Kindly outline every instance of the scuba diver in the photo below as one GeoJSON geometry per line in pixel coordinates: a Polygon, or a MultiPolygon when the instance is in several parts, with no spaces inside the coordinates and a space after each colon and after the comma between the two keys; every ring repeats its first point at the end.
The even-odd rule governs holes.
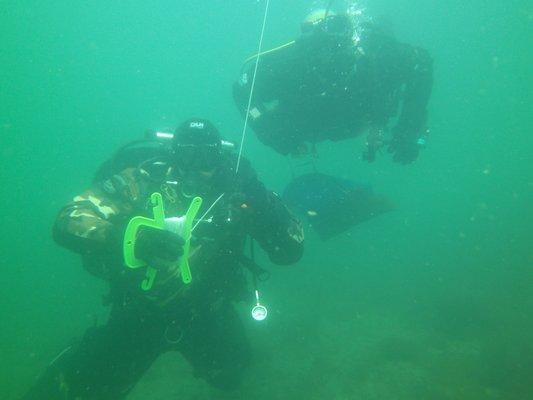
{"type": "Polygon", "coordinates": [[[426,50],[401,43],[374,23],[363,20],[362,15],[334,12],[328,8],[314,11],[307,16],[301,26],[301,35],[294,41],[251,57],[245,62],[238,81],[233,86],[234,101],[244,117],[248,110],[249,123],[261,142],[282,154],[303,155],[316,143],[326,140],[337,141],[367,133],[367,147],[363,157],[370,162],[374,160],[377,151],[386,146],[396,162],[407,164],[414,161],[425,143],[427,132],[426,124],[428,103],[432,87],[432,60],[426,50]],[[254,78],[254,63],[260,55],[255,82],[254,95],[248,108],[248,94],[254,78]]]}
{"type": "Polygon", "coordinates": [[[285,265],[297,262],[302,257],[304,236],[301,224],[286,208],[277,195],[265,188],[248,162],[242,158],[237,174],[235,170],[237,157],[208,120],[194,118],[183,123],[174,134],[161,135],[161,140],[142,140],[127,145],[99,169],[90,189],[76,197],[60,211],[54,226],[54,238],[60,245],[81,255],[85,268],[91,273],[109,282],[111,290],[108,299],[112,311],[106,324],[88,329],[81,341],[66,348],[50,365],[23,399],[123,399],[161,353],[173,350],[179,351],[193,367],[195,374],[221,390],[233,390],[238,387],[244,371],[250,362],[250,346],[233,303],[251,298],[247,286],[247,271],[256,275],[260,269],[244,252],[248,237],[257,242],[274,264],[285,265]],[[143,225],[135,233],[134,256],[158,273],[148,289],[144,285],[146,268],[127,268],[124,256],[129,223],[139,216],[151,218],[154,192],[162,199],[166,216],[165,223],[185,214],[185,210],[199,195],[203,199],[189,238],[172,230],[143,225]],[[176,268],[177,262],[185,256],[186,251],[193,280],[186,285],[182,267],[176,268]]]}

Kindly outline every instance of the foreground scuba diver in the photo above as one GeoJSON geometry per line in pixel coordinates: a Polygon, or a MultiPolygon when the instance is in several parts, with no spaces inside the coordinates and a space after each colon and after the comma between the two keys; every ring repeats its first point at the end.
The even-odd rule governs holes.
{"type": "Polygon", "coordinates": [[[285,265],[299,261],[303,251],[303,232],[301,226],[275,194],[265,189],[246,160],[242,160],[238,174],[235,173],[236,156],[226,149],[215,127],[205,119],[191,119],[180,126],[169,144],[153,141],[135,143],[123,149],[99,170],[91,189],[78,196],[61,211],[55,224],[54,235],[58,243],[82,255],[85,267],[92,273],[109,281],[111,288],[109,300],[112,306],[108,324],[88,329],[80,343],[69,347],[55,359],[24,399],[119,399],[124,397],[161,353],[176,349],[192,364],[195,374],[222,390],[236,389],[250,360],[250,350],[243,326],[231,302],[251,298],[246,286],[246,267],[250,269],[250,260],[245,259],[243,251],[248,234],[258,242],[275,264],[285,265]],[[183,216],[195,195],[205,199],[198,215],[208,212],[206,219],[193,221],[197,225],[190,243],[190,265],[193,278],[189,285],[182,282],[180,269],[174,268],[184,251],[185,239],[172,231],[142,226],[136,235],[135,257],[145,262],[158,273],[150,290],[142,290],[146,268],[130,269],[125,267],[122,249],[126,224],[136,215],[152,216],[150,197],[155,192],[161,193],[167,217],[183,216]],[[218,203],[208,209],[218,197],[218,203]]]}
{"type": "MultiPolygon", "coordinates": [[[[322,9],[311,12],[302,25],[302,35],[295,40],[277,48],[261,53],[252,102],[249,111],[250,125],[261,141],[283,155],[290,154],[297,155],[307,152],[308,145],[329,139],[335,141],[353,137],[368,132],[367,148],[363,158],[373,162],[376,152],[386,144],[395,161],[406,164],[416,160],[420,148],[425,143],[427,108],[432,86],[432,61],[426,50],[398,42],[375,24],[361,21],[361,16],[351,16],[322,9]],[[392,132],[392,138],[386,138],[390,121],[394,119],[401,110],[392,132]]],[[[248,95],[253,78],[255,55],[245,62],[239,81],[234,84],[233,92],[235,101],[241,113],[245,115],[248,108],[248,95]]]]}

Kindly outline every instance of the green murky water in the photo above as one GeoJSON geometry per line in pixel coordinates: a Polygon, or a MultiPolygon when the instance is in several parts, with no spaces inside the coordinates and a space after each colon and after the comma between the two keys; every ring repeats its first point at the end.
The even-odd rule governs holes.
{"type": "MultiPolygon", "coordinates": [[[[368,12],[385,17],[400,40],[428,48],[435,61],[435,85],[430,107],[431,142],[416,163],[405,168],[392,163],[386,155],[369,165],[360,160],[363,139],[319,145],[319,170],[368,182],[395,201],[398,210],[361,225],[324,244],[309,230],[305,258],[292,268],[272,267],[272,279],[262,288],[271,313],[268,322],[258,325],[249,320],[246,326],[254,347],[255,361],[240,391],[227,399],[525,399],[533,396],[530,381],[533,374],[533,286],[532,207],[533,193],[531,92],[532,7],[528,1],[413,1],[368,0],[368,12]]],[[[264,3],[250,0],[177,2],[101,1],[84,2],[50,1],[0,1],[0,181],[2,185],[2,228],[0,232],[0,399],[15,399],[67,342],[83,333],[86,327],[107,317],[101,299],[106,287],[83,270],[78,258],[53,244],[50,229],[59,207],[89,183],[94,170],[119,145],[141,136],[146,128],[172,128],[192,114],[212,119],[228,139],[239,140],[242,123],[230,95],[243,59],[256,50],[264,3]]],[[[193,377],[189,367],[177,353],[162,356],[131,393],[129,399],[209,399],[225,397],[193,377]]],[[[286,42],[298,34],[299,22],[313,4],[309,1],[272,1],[265,38],[265,49],[286,42]]],[[[289,162],[263,146],[250,134],[244,150],[268,186],[280,191],[291,177],[289,162]]],[[[246,317],[249,305],[241,306],[246,317]]]]}

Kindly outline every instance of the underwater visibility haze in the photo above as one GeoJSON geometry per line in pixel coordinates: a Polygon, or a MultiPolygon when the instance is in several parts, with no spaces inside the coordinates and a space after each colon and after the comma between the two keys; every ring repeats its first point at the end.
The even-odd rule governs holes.
{"type": "MultiPolygon", "coordinates": [[[[264,145],[249,126],[242,151],[267,187],[281,194],[302,218],[306,236],[304,256],[293,266],[277,266],[258,248],[257,262],[271,277],[260,284],[261,301],[269,308],[265,321],[254,321],[249,314],[255,297],[236,306],[251,345],[252,361],[238,389],[228,393],[213,387],[194,374],[193,368],[179,352],[168,352],[157,359],[128,395],[126,399],[358,399],[513,400],[533,398],[533,248],[532,244],[533,200],[533,121],[531,116],[533,11],[531,1],[460,1],[384,0],[316,2],[270,0],[263,41],[264,51],[287,43],[299,36],[301,23],[311,10],[329,4],[338,11],[348,7],[377,22],[401,42],[426,49],[433,60],[433,88],[428,110],[429,137],[417,160],[407,165],[396,164],[386,150],[377,153],[375,163],[364,161],[365,137],[318,142],[313,158],[285,156],[264,145]],[[302,204],[302,178],[315,171],[326,189],[302,204]],[[347,200],[365,204],[365,215],[351,214],[345,207],[347,200]],[[327,217],[319,208],[330,195],[336,202],[327,217]],[[341,198],[331,195],[338,188],[345,191],[341,198]]],[[[238,79],[244,61],[257,52],[266,0],[198,1],[84,1],[2,1],[0,10],[0,150],[3,211],[0,235],[0,399],[19,399],[55,357],[90,327],[105,324],[109,310],[102,300],[108,293],[106,282],[85,271],[79,256],[56,245],[52,237],[52,226],[61,207],[90,185],[95,172],[120,146],[144,136],[146,130],[172,131],[191,116],[210,119],[225,139],[240,144],[243,122],[232,95],[232,86],[238,79]]]]}

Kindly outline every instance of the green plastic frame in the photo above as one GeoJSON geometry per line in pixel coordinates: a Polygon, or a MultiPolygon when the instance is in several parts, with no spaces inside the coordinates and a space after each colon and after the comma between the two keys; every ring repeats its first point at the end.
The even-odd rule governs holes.
{"type": "MultiPolygon", "coordinates": [[[[123,244],[123,253],[126,266],[133,269],[147,267],[145,279],[141,282],[141,287],[145,292],[151,289],[157,275],[157,269],[151,267],[145,262],[135,257],[135,245],[138,229],[143,226],[159,229],[165,229],[165,214],[162,196],[160,193],[155,192],[150,197],[154,218],[152,219],[146,217],[140,216],[133,217],[129,222],[126,228],[123,244]]],[[[192,279],[188,258],[190,251],[190,241],[192,234],[192,223],[202,204],[202,198],[194,197],[185,215],[185,221],[182,236],[185,242],[184,247],[184,253],[179,262],[179,266],[182,279],[185,284],[191,283],[192,279]]]]}

